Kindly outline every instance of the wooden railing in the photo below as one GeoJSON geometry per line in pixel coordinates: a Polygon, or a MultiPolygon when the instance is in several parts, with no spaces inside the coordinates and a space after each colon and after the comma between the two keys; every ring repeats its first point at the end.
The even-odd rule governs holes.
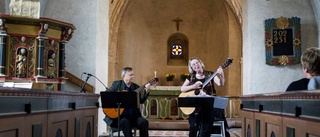
{"type": "Polygon", "coordinates": [[[316,91],[308,91],[286,92],[272,93],[266,94],[248,95],[241,97],[242,103],[241,107],[242,109],[242,137],[248,137],[257,136],[255,137],[264,136],[269,137],[273,136],[278,137],[300,137],[304,136],[313,137],[320,137],[320,129],[319,131],[320,123],[320,113],[319,109],[320,97],[320,90],[316,91]]]}
{"type": "MultiPolygon", "coordinates": [[[[70,82],[80,87],[83,87],[81,86],[85,83],[84,82],[83,80],[79,78],[67,71],[66,72],[66,76],[70,82]]],[[[94,87],[88,83],[87,83],[85,87],[85,90],[91,93],[94,93],[94,87]]]]}
{"type": "Polygon", "coordinates": [[[13,88],[6,88],[0,87],[0,137],[29,137],[33,136],[42,137],[65,137],[69,136],[76,137],[83,137],[87,136],[96,137],[98,133],[97,129],[98,123],[99,94],[88,94],[64,92],[57,92],[49,90],[13,88]]]}

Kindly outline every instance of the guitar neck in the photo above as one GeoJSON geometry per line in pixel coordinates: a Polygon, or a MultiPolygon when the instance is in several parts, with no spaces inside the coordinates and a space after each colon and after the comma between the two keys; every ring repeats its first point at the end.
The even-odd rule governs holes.
{"type": "MultiPolygon", "coordinates": [[[[217,75],[217,71],[211,75],[203,84],[202,89],[217,75]]],[[[219,66],[223,69],[227,67],[232,63],[233,59],[229,58],[228,58],[226,62],[221,66],[219,66]]]]}
{"type": "Polygon", "coordinates": [[[202,88],[203,88],[214,78],[217,74],[217,72],[216,72],[212,74],[203,84],[202,88]]]}
{"type": "Polygon", "coordinates": [[[135,92],[139,92],[144,91],[142,90],[146,87],[144,86],[148,83],[145,84],[141,86],[137,89],[136,88],[135,92]]]}
{"type": "Polygon", "coordinates": [[[151,85],[156,83],[159,79],[158,78],[154,78],[152,79],[143,85],[139,87],[139,88],[135,90],[135,92],[139,92],[144,91],[142,90],[146,88],[145,85],[147,85],[149,82],[151,85]]]}

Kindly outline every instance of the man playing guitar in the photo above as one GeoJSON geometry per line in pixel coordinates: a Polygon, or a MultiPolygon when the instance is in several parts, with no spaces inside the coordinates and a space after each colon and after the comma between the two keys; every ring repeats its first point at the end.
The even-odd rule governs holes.
{"type": "MultiPolygon", "coordinates": [[[[123,111],[121,111],[120,120],[120,128],[123,132],[125,137],[132,137],[132,128],[135,127],[141,131],[139,132],[141,137],[148,137],[148,133],[149,123],[146,119],[141,116],[141,111],[137,108],[123,108],[123,111]]],[[[121,77],[122,75],[123,80],[114,81],[111,86],[107,92],[120,92],[124,91],[129,92],[139,92],[140,98],[140,102],[141,104],[145,102],[149,94],[149,90],[151,87],[151,83],[149,83],[153,81],[150,81],[146,84],[140,87],[135,83],[133,83],[134,79],[134,72],[132,68],[130,67],[126,67],[122,69],[121,77]]],[[[104,120],[109,126],[114,127],[118,127],[117,115],[113,117],[113,113],[111,115],[111,112],[115,112],[114,114],[117,114],[117,111],[111,110],[106,110],[108,109],[104,110],[106,116],[104,120]]]]}

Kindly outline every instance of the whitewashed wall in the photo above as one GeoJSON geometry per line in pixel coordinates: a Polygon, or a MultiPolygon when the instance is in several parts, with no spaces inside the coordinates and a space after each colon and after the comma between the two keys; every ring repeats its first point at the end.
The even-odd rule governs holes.
{"type": "MultiPolygon", "coordinates": [[[[109,22],[109,17],[108,19],[109,11],[109,0],[98,0],[97,3],[98,6],[96,11],[97,17],[97,37],[96,42],[97,40],[96,54],[96,58],[95,62],[96,64],[95,71],[96,77],[98,77],[106,86],[110,87],[112,85],[106,85],[108,82],[108,52],[109,22]]],[[[99,111],[98,128],[98,135],[100,135],[104,132],[106,132],[106,123],[102,120],[105,116],[100,107],[99,111]]],[[[96,81],[95,83],[96,93],[99,94],[101,90],[105,90],[105,88],[100,82],[96,81]]]]}
{"type": "Polygon", "coordinates": [[[264,20],[271,18],[288,17],[292,17],[296,16],[301,18],[302,46],[302,52],[309,47],[314,47],[318,46],[318,37],[317,26],[315,17],[310,0],[243,0],[243,71],[243,95],[250,94],[265,93],[285,91],[288,85],[293,81],[304,77],[300,65],[280,66],[270,66],[266,64],[265,49],[264,20]]]}
{"type": "MultiPolygon", "coordinates": [[[[98,94],[106,88],[102,85],[107,83],[108,61],[108,44],[109,24],[108,20],[109,0],[99,0],[95,1],[87,0],[46,0],[45,7],[43,13],[43,17],[55,19],[73,24],[76,28],[72,38],[66,45],[66,70],[78,77],[81,78],[81,74],[84,72],[90,73],[94,75],[101,80],[102,84],[93,77],[89,79],[88,83],[95,87],[95,92],[98,94]]],[[[98,128],[98,136],[106,132],[106,125],[103,120],[104,115],[100,107],[99,111],[98,128]]],[[[81,88],[66,84],[65,89],[67,91],[80,91],[81,88]]],[[[86,76],[83,75],[82,79],[85,80],[86,76]]]]}
{"type": "MultiPolygon", "coordinates": [[[[48,0],[46,4],[45,8],[43,12],[43,17],[47,17],[50,18],[55,19],[73,24],[76,28],[73,34],[73,38],[66,44],[66,70],[76,76],[80,77],[82,72],[85,72],[94,74],[95,72],[96,49],[97,43],[97,17],[96,13],[97,7],[97,2],[95,2],[84,0],[48,0]]],[[[90,78],[89,81],[90,84],[94,85],[94,79],[90,78]]]]}
{"type": "Polygon", "coordinates": [[[320,1],[318,0],[311,0],[311,1],[314,11],[315,14],[318,27],[318,47],[320,47],[319,42],[320,44],[320,34],[319,36],[320,28],[320,24],[319,26],[320,22],[320,1]]]}
{"type": "MultiPolygon", "coordinates": [[[[87,1],[89,0],[40,0],[40,17],[49,18],[73,24],[76,28],[72,38],[66,45],[66,70],[80,78],[82,72],[91,73],[101,80],[102,84],[97,80],[92,77],[89,79],[88,83],[94,86],[97,94],[106,89],[103,85],[108,83],[107,79],[108,67],[108,45],[109,23],[108,17],[109,5],[109,0],[87,1]]],[[[100,107],[99,111],[98,128],[98,136],[106,132],[106,125],[103,120],[104,115],[100,107]]],[[[9,8],[10,0],[0,0],[0,13],[9,14],[9,8]]],[[[65,87],[65,91],[72,92],[79,92],[80,88],[71,84],[68,81],[65,87]]],[[[86,79],[84,75],[83,80],[86,79]]]]}

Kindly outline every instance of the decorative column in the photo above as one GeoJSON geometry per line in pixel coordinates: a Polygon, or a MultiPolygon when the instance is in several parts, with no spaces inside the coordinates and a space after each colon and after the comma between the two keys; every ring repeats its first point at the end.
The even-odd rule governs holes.
{"type": "MultiPolygon", "coordinates": [[[[61,40],[59,43],[59,70],[58,75],[59,79],[64,80],[62,79],[66,79],[65,76],[66,78],[65,63],[65,46],[66,44],[72,37],[73,30],[70,28],[63,27],[62,29],[61,40]]],[[[63,90],[63,84],[59,83],[61,84],[58,84],[58,90],[63,90]]]]}
{"type": "MultiPolygon", "coordinates": [[[[71,37],[72,33],[75,28],[72,24],[47,18],[42,18],[36,19],[32,18],[26,19],[26,17],[16,16],[10,16],[6,14],[0,14],[0,82],[27,83],[32,83],[32,89],[39,89],[59,91],[59,90],[63,91],[63,85],[67,82],[67,77],[65,69],[65,45],[71,37]],[[22,53],[24,53],[22,58],[22,53]],[[20,62],[22,60],[22,65],[20,62]]],[[[20,4],[19,1],[13,4],[20,4]]],[[[21,9],[18,5],[16,9],[21,9]]],[[[24,0],[24,2],[28,2],[28,0],[24,0]]],[[[21,8],[25,10],[25,7],[21,8]]]]}
{"type": "Polygon", "coordinates": [[[5,68],[6,52],[6,45],[7,45],[6,43],[7,39],[7,35],[0,35],[0,54],[1,52],[0,59],[0,76],[5,76],[5,68]]]}
{"type": "Polygon", "coordinates": [[[47,38],[48,39],[45,35],[48,29],[48,24],[46,24],[40,23],[41,26],[39,31],[38,36],[36,39],[38,40],[38,46],[37,44],[38,52],[38,56],[37,54],[38,59],[37,66],[37,76],[35,77],[41,77],[45,78],[46,76],[44,74],[44,45],[45,47],[44,42],[47,38]]]}
{"type": "Polygon", "coordinates": [[[5,69],[6,67],[5,66],[6,56],[7,36],[5,25],[5,21],[1,18],[0,19],[0,54],[1,52],[0,59],[0,77],[5,77],[5,72],[6,74],[5,69]]]}
{"type": "Polygon", "coordinates": [[[68,42],[66,41],[61,41],[59,44],[59,70],[58,77],[61,78],[65,78],[65,44],[68,42]]]}

